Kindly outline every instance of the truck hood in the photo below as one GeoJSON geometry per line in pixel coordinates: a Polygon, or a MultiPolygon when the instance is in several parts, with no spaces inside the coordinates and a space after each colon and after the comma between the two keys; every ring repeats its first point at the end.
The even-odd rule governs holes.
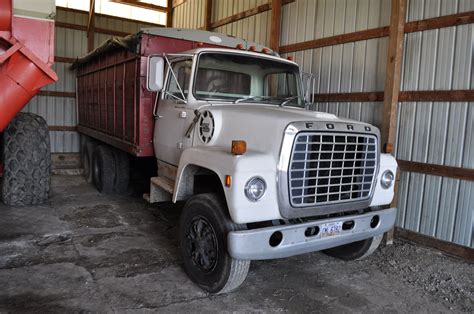
{"type": "Polygon", "coordinates": [[[210,118],[202,119],[197,123],[194,141],[194,146],[204,145],[230,147],[232,140],[245,140],[249,151],[265,153],[271,153],[276,158],[279,154],[284,132],[287,126],[293,122],[345,122],[355,124],[366,124],[357,121],[341,119],[332,114],[301,109],[293,107],[280,107],[275,105],[257,104],[240,104],[207,105],[200,108],[200,113],[210,112],[212,115],[211,129],[208,135],[212,134],[211,140],[206,144],[202,139],[202,132],[200,128],[203,120],[210,122],[210,118]]]}

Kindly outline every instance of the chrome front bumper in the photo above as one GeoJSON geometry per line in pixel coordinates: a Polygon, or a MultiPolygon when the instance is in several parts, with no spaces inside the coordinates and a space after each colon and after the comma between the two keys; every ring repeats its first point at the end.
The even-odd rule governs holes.
{"type": "Polygon", "coordinates": [[[237,259],[248,260],[258,260],[282,258],[310,252],[323,250],[366,239],[382,234],[390,229],[394,226],[397,208],[390,208],[358,215],[348,216],[319,220],[300,224],[276,226],[250,230],[233,231],[228,234],[228,249],[230,256],[237,259]],[[325,237],[321,237],[321,232],[313,236],[309,236],[305,235],[308,229],[318,227],[324,224],[336,222],[349,222],[354,221],[353,229],[347,230],[342,230],[341,234],[325,237]],[[282,239],[278,246],[270,246],[270,238],[276,232],[282,232],[282,239]],[[378,216],[379,220],[378,224],[373,227],[370,226],[373,216],[378,216]]]}

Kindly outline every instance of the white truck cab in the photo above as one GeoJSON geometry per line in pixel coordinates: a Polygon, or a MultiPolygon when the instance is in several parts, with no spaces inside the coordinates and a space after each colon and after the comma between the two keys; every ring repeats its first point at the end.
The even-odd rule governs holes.
{"type": "Polygon", "coordinates": [[[333,256],[348,260],[359,259],[372,253],[380,243],[384,232],[393,227],[397,209],[388,207],[393,197],[397,163],[391,155],[381,153],[380,132],[376,127],[362,122],[341,119],[331,114],[308,110],[308,95],[299,66],[293,62],[275,55],[226,48],[200,48],[181,53],[149,57],[147,84],[149,90],[157,92],[155,107],[154,149],[158,164],[158,176],[151,179],[150,202],[173,201],[186,201],[180,221],[180,241],[186,271],[192,280],[208,292],[217,293],[228,292],[238,287],[245,280],[251,260],[273,259],[322,250],[333,256]]]}

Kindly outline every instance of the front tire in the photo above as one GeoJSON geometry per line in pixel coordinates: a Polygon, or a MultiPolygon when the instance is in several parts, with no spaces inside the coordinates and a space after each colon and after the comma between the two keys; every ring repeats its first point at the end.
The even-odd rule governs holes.
{"type": "Polygon", "coordinates": [[[351,243],[322,251],[330,256],[341,259],[347,261],[359,260],[367,257],[373,253],[377,249],[381,242],[383,237],[383,234],[378,236],[364,240],[351,243]]]}
{"type": "Polygon", "coordinates": [[[236,289],[243,283],[248,273],[250,261],[233,259],[227,252],[227,235],[229,231],[244,229],[244,226],[233,223],[228,216],[225,201],[216,194],[202,194],[190,198],[184,207],[181,215],[179,227],[181,250],[184,261],[184,268],[190,279],[207,292],[214,294],[226,293],[236,289]]]}
{"type": "Polygon", "coordinates": [[[40,204],[47,200],[50,188],[51,158],[49,133],[46,121],[41,117],[37,115],[29,113],[18,113],[3,133],[3,151],[4,171],[1,188],[1,194],[4,204],[15,206],[35,205],[40,204]]]}

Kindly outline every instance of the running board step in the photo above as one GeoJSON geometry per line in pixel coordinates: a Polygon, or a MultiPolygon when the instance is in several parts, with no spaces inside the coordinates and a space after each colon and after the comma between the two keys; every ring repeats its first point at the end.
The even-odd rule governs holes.
{"type": "Polygon", "coordinates": [[[173,195],[174,187],[175,182],[169,178],[158,176],[160,177],[152,177],[150,180],[150,191],[149,195],[144,195],[144,199],[150,203],[163,202],[167,201],[171,201],[172,195],[173,195]]]}

